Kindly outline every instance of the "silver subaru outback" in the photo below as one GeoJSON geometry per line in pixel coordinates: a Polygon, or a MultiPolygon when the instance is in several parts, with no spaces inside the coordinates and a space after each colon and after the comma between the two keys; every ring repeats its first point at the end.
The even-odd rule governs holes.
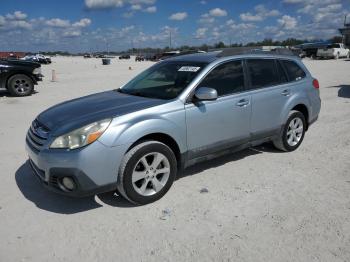
{"type": "Polygon", "coordinates": [[[56,192],[73,196],[83,196],[112,191],[116,191],[126,199],[136,204],[146,204],[157,200],[166,194],[180,170],[200,161],[206,160],[224,152],[232,152],[270,141],[279,149],[287,152],[295,150],[300,146],[310,125],[317,120],[321,106],[318,81],[313,77],[297,57],[268,54],[249,54],[224,56],[214,53],[181,56],[169,59],[156,64],[137,76],[119,89],[87,96],[59,104],[41,113],[33,122],[26,135],[26,147],[32,169],[44,186],[56,192]]]}

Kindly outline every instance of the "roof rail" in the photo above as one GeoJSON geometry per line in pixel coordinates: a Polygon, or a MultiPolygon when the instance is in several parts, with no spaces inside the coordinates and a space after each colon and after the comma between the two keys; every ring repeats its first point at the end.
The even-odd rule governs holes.
{"type": "Polygon", "coordinates": [[[243,47],[227,48],[222,50],[217,56],[218,57],[224,57],[237,55],[248,54],[265,54],[278,55],[297,56],[293,51],[287,48],[279,47],[271,47],[265,48],[260,46],[258,47],[243,47]]]}

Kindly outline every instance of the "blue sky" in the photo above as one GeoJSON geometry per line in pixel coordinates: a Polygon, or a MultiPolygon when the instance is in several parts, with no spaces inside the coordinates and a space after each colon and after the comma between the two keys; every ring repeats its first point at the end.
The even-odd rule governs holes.
{"type": "Polygon", "coordinates": [[[58,1],[36,0],[1,0],[0,17],[0,49],[13,51],[18,50],[30,51],[65,50],[74,52],[99,51],[107,48],[107,42],[110,50],[118,51],[133,47],[163,47],[169,45],[169,33],[173,36],[172,46],[187,45],[210,44],[220,41],[227,43],[234,42],[243,43],[270,38],[279,40],[291,37],[313,39],[325,39],[338,34],[337,29],[342,26],[345,13],[350,13],[350,0],[254,0],[249,1],[237,0],[108,0],[62,0],[58,1]]]}

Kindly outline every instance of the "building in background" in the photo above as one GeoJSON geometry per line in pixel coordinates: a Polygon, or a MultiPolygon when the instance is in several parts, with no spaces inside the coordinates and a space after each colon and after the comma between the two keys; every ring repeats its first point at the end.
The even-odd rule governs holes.
{"type": "Polygon", "coordinates": [[[0,52],[0,59],[7,58],[22,58],[24,57],[26,53],[24,52],[0,52]]]}

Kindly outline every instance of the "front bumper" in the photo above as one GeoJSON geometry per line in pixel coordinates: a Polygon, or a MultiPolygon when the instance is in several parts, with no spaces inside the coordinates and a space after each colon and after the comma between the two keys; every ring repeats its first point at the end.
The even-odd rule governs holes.
{"type": "Polygon", "coordinates": [[[45,75],[39,74],[34,74],[33,77],[35,81],[35,84],[37,84],[37,82],[42,81],[44,76],[45,75]]]}
{"type": "Polygon", "coordinates": [[[119,166],[122,159],[127,149],[127,145],[115,147],[107,147],[98,141],[84,148],[76,150],[60,150],[44,149],[38,152],[26,141],[26,148],[29,158],[29,163],[35,175],[42,184],[46,188],[57,193],[69,196],[78,197],[82,197],[115,190],[116,189],[119,166]],[[63,177],[69,177],[75,182],[76,186],[72,191],[66,190],[62,184],[63,177]]]}

